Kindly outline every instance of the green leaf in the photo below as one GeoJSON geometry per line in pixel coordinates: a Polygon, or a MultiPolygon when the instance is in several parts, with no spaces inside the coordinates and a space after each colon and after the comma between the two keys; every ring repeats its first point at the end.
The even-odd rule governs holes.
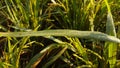
{"type": "Polygon", "coordinates": [[[45,64],[42,68],[47,68],[55,61],[66,51],[67,47],[67,46],[68,45],[64,46],[62,50],[56,55],[53,57],[52,58],[52,59],[45,64]]]}
{"type": "Polygon", "coordinates": [[[25,68],[32,68],[36,67],[36,66],[43,58],[47,53],[48,51],[49,53],[49,50],[53,49],[59,46],[55,45],[57,44],[54,44],[50,45],[45,48],[33,57],[30,61],[25,68]]]}
{"type": "MultiPolygon", "coordinates": [[[[116,59],[117,49],[117,44],[112,42],[106,42],[104,47],[105,49],[105,56],[107,56],[106,59],[109,63],[110,68],[114,68],[116,63],[116,59]]],[[[112,16],[111,12],[110,5],[109,5],[107,0],[104,0],[107,6],[108,12],[106,26],[106,32],[108,35],[115,36],[116,38],[116,34],[114,22],[112,16]]]]}
{"type": "Polygon", "coordinates": [[[109,41],[113,42],[120,43],[120,39],[116,38],[117,37],[110,36],[106,34],[99,32],[93,31],[95,32],[91,31],[82,31],[74,30],[62,29],[58,29],[56,30],[49,30],[37,31],[23,32],[0,32],[0,37],[9,37],[7,36],[13,37],[17,37],[32,36],[64,36],[75,37],[89,39],[95,39],[103,41],[109,41]]]}

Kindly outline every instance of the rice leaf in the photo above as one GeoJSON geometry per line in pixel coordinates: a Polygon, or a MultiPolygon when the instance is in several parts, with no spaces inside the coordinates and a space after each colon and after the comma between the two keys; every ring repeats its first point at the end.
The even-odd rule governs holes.
{"type": "MultiPolygon", "coordinates": [[[[116,63],[116,59],[117,49],[117,44],[112,42],[106,42],[105,45],[105,51],[107,58],[106,59],[109,63],[110,68],[114,68],[116,63]]],[[[108,35],[115,36],[116,38],[116,33],[114,23],[111,12],[110,5],[109,5],[107,0],[104,0],[107,6],[108,12],[106,26],[106,32],[108,35]]]]}
{"type": "MultiPolygon", "coordinates": [[[[43,58],[47,53],[48,52],[53,49],[58,47],[60,46],[56,44],[52,44],[48,46],[41,51],[32,58],[25,68],[32,68],[36,67],[38,63],[40,63],[43,58]]],[[[50,63],[46,64],[49,65],[49,64],[50,63]]],[[[50,62],[52,62],[51,60],[50,62]]],[[[63,49],[64,49],[64,48],[63,47],[63,49]]],[[[59,54],[59,53],[58,52],[58,54],[59,54]]]]}
{"type": "Polygon", "coordinates": [[[62,50],[56,55],[53,57],[52,58],[52,59],[45,64],[42,68],[47,68],[55,61],[66,51],[67,47],[67,46],[68,45],[64,46],[62,50]]]}
{"type": "Polygon", "coordinates": [[[56,30],[49,30],[37,31],[23,32],[0,32],[0,37],[9,37],[7,36],[12,37],[17,37],[32,36],[64,36],[75,37],[89,39],[96,39],[102,41],[109,41],[113,42],[120,43],[120,39],[117,38],[113,36],[110,36],[106,34],[99,32],[93,31],[95,32],[89,31],[82,31],[74,30],[62,29],[58,29],[56,30]]]}

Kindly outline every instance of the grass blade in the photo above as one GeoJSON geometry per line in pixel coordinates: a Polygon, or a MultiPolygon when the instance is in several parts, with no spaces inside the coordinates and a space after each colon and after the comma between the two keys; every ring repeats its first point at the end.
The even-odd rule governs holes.
{"type": "Polygon", "coordinates": [[[73,40],[72,38],[72,42],[77,51],[80,57],[81,55],[85,61],[89,61],[88,55],[85,49],[82,45],[78,38],[74,38],[73,40]]]}
{"type": "Polygon", "coordinates": [[[53,57],[52,58],[52,59],[45,64],[42,68],[47,68],[55,61],[64,53],[67,48],[67,45],[65,46],[64,47],[58,54],[53,57]]]}
{"type": "Polygon", "coordinates": [[[0,37],[6,37],[10,36],[11,37],[17,37],[32,36],[65,36],[76,37],[88,39],[95,39],[103,41],[109,41],[113,42],[120,43],[120,39],[116,38],[117,37],[110,36],[106,34],[99,32],[94,32],[96,31],[93,32],[89,31],[85,31],[71,30],[65,30],[67,29],[62,30],[58,29],[59,30],[49,30],[37,31],[23,32],[0,32],[0,37]]]}
{"type": "Polygon", "coordinates": [[[60,46],[57,46],[59,45],[53,44],[51,45],[50,45],[45,48],[33,57],[30,61],[25,68],[31,68],[36,67],[36,65],[40,62],[47,52],[49,52],[49,50],[53,49],[60,46]]]}
{"type": "MultiPolygon", "coordinates": [[[[112,42],[106,42],[105,45],[105,49],[106,47],[105,51],[107,58],[106,59],[109,63],[110,68],[114,68],[116,63],[116,59],[117,49],[117,44],[112,42]]],[[[106,26],[106,32],[108,35],[115,36],[116,38],[116,33],[114,23],[111,12],[110,5],[109,5],[107,0],[104,0],[107,6],[108,12],[106,26]]]]}

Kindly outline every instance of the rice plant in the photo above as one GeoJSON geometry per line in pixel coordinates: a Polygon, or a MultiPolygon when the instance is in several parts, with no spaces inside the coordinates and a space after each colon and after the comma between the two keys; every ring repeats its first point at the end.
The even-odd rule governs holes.
{"type": "Polygon", "coordinates": [[[0,3],[0,18],[1,16],[0,23],[0,68],[112,68],[119,67],[120,65],[119,51],[120,45],[120,27],[119,29],[120,24],[119,22],[120,16],[119,18],[120,5],[119,7],[120,1],[118,0],[1,0],[0,3]]]}

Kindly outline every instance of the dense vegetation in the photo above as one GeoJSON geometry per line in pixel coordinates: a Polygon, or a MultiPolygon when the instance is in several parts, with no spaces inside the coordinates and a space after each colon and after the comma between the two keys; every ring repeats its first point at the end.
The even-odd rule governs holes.
{"type": "Polygon", "coordinates": [[[0,68],[116,68],[120,67],[120,34],[120,0],[0,0],[0,68]]]}

